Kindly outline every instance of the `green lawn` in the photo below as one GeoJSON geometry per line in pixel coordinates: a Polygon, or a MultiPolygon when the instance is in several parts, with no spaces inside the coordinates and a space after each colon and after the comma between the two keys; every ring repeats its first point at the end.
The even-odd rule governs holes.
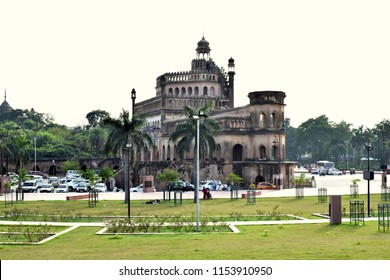
{"type": "MultiPolygon", "coordinates": [[[[102,228],[94,227],[80,227],[41,245],[0,245],[0,259],[47,259],[60,260],[109,259],[118,260],[122,259],[147,260],[165,259],[202,260],[212,259],[227,260],[254,260],[258,259],[285,260],[293,259],[302,260],[318,259],[323,260],[365,260],[390,259],[390,255],[387,250],[390,246],[390,232],[378,231],[377,221],[357,225],[345,223],[339,225],[319,224],[239,226],[240,233],[211,233],[128,235],[110,236],[94,235],[102,228]]],[[[317,203],[317,197],[305,197],[304,199],[286,198],[258,198],[256,205],[247,205],[245,200],[216,199],[208,201],[201,201],[201,216],[238,216],[260,214],[290,214],[313,219],[312,213],[327,213],[328,203],[317,203]]],[[[89,208],[87,201],[26,201],[16,205],[16,210],[29,212],[33,215],[57,214],[62,211],[72,216],[126,216],[128,206],[121,201],[99,201],[96,208],[89,208]]],[[[145,204],[145,201],[131,201],[133,215],[152,216],[177,215],[195,216],[195,204],[190,200],[184,200],[182,206],[173,206],[173,201],[154,205],[145,204]]],[[[371,195],[371,205],[376,207],[380,200],[380,195],[371,195]]],[[[350,197],[346,195],[343,199],[343,207],[348,211],[350,197]]],[[[4,213],[14,208],[1,206],[0,210],[4,213]]],[[[354,200],[364,200],[366,205],[366,198],[362,196],[354,200]]]]}

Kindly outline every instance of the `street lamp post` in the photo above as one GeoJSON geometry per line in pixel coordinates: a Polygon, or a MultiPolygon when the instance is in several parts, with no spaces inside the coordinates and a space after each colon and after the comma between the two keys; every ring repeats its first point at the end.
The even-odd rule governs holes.
{"type": "Polygon", "coordinates": [[[203,111],[199,111],[198,116],[194,116],[192,115],[188,116],[196,120],[196,171],[196,182],[195,186],[196,208],[196,231],[200,231],[200,217],[199,196],[199,171],[200,145],[200,118],[202,117],[206,118],[207,116],[205,112],[203,111]]]}
{"type": "Polygon", "coordinates": [[[36,171],[37,161],[36,145],[36,143],[37,137],[35,136],[33,137],[34,143],[34,169],[32,170],[36,171]]]}
{"type": "Polygon", "coordinates": [[[130,171],[129,173],[130,167],[130,153],[131,145],[130,143],[126,143],[126,147],[125,150],[127,151],[126,156],[125,166],[124,175],[125,194],[126,198],[125,199],[125,203],[127,203],[128,209],[128,218],[129,220],[131,216],[130,213],[130,181],[129,177],[130,171]]]}
{"type": "Polygon", "coordinates": [[[197,140],[196,138],[197,143],[196,156],[196,190],[195,188],[196,194],[196,231],[199,231],[200,216],[199,197],[199,157],[200,153],[199,152],[200,148],[199,141],[200,137],[199,136],[200,119],[199,115],[196,119],[197,128],[196,130],[196,134],[197,140]]]}
{"type": "Polygon", "coordinates": [[[370,171],[370,152],[373,148],[370,142],[365,144],[365,148],[367,151],[367,171],[364,172],[364,179],[368,180],[367,181],[367,194],[368,206],[367,204],[368,210],[368,217],[371,217],[370,208],[370,180],[374,179],[373,178],[373,172],[370,171]]]}
{"type": "Polygon", "coordinates": [[[273,143],[277,145],[278,151],[278,155],[277,153],[278,160],[277,175],[275,185],[277,185],[277,188],[280,189],[281,184],[282,186],[282,181],[283,179],[281,175],[281,158],[282,154],[281,151],[282,147],[281,138],[282,133],[285,131],[284,127],[282,127],[279,132],[278,139],[275,138],[273,142],[273,143]]]}

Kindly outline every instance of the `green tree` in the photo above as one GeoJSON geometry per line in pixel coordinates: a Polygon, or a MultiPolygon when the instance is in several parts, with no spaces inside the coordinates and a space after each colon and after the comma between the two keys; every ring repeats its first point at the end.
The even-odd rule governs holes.
{"type": "Polygon", "coordinates": [[[91,128],[95,128],[103,125],[104,123],[104,119],[108,118],[110,116],[108,112],[103,110],[93,110],[86,115],[86,117],[88,121],[88,125],[86,126],[87,130],[91,128]]]}
{"type": "Polygon", "coordinates": [[[102,167],[99,174],[103,182],[107,184],[105,185],[109,185],[108,182],[108,180],[114,176],[116,172],[115,170],[107,167],[102,167]]]}
{"type": "Polygon", "coordinates": [[[311,161],[315,162],[319,160],[327,158],[326,149],[328,146],[332,128],[327,117],[324,114],[314,119],[312,118],[303,123],[297,128],[296,135],[296,143],[300,146],[299,154],[302,155],[306,154],[311,156],[311,161]]]}
{"type": "Polygon", "coordinates": [[[87,179],[88,181],[89,179],[90,185],[91,187],[95,186],[96,182],[98,178],[97,174],[96,174],[95,170],[91,169],[87,169],[85,172],[81,172],[83,177],[87,179]]]}
{"type": "Polygon", "coordinates": [[[77,159],[72,159],[64,162],[62,166],[62,171],[64,174],[69,170],[75,170],[80,171],[80,165],[77,159]]]}
{"type": "Polygon", "coordinates": [[[241,177],[234,173],[230,173],[226,176],[225,180],[226,184],[232,184],[231,187],[233,187],[235,185],[242,185],[240,184],[244,181],[243,180],[241,177]]]}
{"type": "Polygon", "coordinates": [[[165,184],[166,185],[170,182],[172,182],[177,181],[180,177],[180,173],[175,170],[171,169],[167,168],[169,169],[164,169],[163,171],[159,173],[155,176],[156,180],[157,180],[165,184]]]}
{"type": "Polygon", "coordinates": [[[120,153],[127,156],[126,163],[128,163],[128,168],[124,168],[124,177],[126,182],[128,179],[127,187],[125,184],[125,202],[127,203],[129,189],[133,186],[131,180],[128,180],[129,177],[128,171],[133,168],[136,161],[136,156],[143,152],[147,153],[148,149],[154,146],[154,141],[150,135],[141,129],[147,124],[145,117],[135,115],[130,120],[130,113],[123,109],[118,119],[109,117],[104,119],[104,124],[111,128],[107,138],[105,149],[107,153],[120,153]]]}

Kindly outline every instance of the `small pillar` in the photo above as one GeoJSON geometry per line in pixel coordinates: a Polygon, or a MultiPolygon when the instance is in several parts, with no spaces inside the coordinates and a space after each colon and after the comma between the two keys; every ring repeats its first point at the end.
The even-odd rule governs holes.
{"type": "Polygon", "coordinates": [[[329,211],[330,219],[330,223],[331,225],[336,224],[341,224],[342,218],[342,210],[341,195],[331,195],[330,198],[329,211]]]}
{"type": "Polygon", "coordinates": [[[154,177],[152,176],[143,176],[143,192],[153,192],[154,190],[154,177]]]}

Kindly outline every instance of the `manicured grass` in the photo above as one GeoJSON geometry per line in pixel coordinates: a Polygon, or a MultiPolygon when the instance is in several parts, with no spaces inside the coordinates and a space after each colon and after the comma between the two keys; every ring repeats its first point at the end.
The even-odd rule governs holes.
{"type": "Polygon", "coordinates": [[[2,245],[0,251],[0,259],[51,259],[58,260],[67,259],[71,260],[98,259],[104,260],[108,259],[161,260],[177,259],[192,260],[212,259],[225,260],[253,260],[260,259],[283,260],[293,259],[302,260],[320,259],[347,260],[353,259],[372,260],[381,259],[388,260],[390,257],[387,249],[390,245],[390,233],[377,232],[377,226],[375,222],[370,222],[363,226],[356,226],[348,224],[336,225],[321,224],[305,225],[241,226],[239,234],[228,233],[214,234],[142,235],[114,236],[99,236],[94,234],[100,228],[81,227],[42,245],[16,246],[2,245]]]}
{"type": "MultiPolygon", "coordinates": [[[[390,233],[378,231],[377,222],[366,222],[363,226],[346,223],[339,225],[320,224],[239,226],[240,233],[184,233],[164,235],[160,234],[138,235],[94,235],[102,228],[94,227],[80,227],[41,245],[0,245],[0,259],[51,259],[55,260],[112,259],[156,260],[165,259],[201,260],[205,259],[232,260],[246,260],[257,259],[286,260],[290,259],[307,260],[315,259],[328,260],[360,259],[364,260],[389,259],[390,233]]],[[[201,201],[201,216],[217,216],[267,214],[290,214],[312,219],[311,213],[327,213],[329,203],[317,203],[317,197],[305,197],[304,199],[286,198],[258,198],[256,205],[247,205],[245,200],[216,199],[209,201],[201,201]]],[[[26,201],[16,205],[17,209],[37,209],[36,213],[45,214],[52,214],[58,211],[65,211],[94,216],[126,216],[128,206],[121,201],[99,201],[97,207],[89,209],[87,201],[26,201]]],[[[131,201],[131,211],[133,215],[151,216],[178,215],[195,216],[195,204],[190,200],[184,200],[182,206],[173,206],[173,202],[166,202],[155,205],[145,204],[145,201],[131,201]]],[[[371,195],[371,205],[376,207],[380,200],[380,195],[371,195]]],[[[343,199],[343,207],[348,211],[351,198],[346,195],[343,199]]],[[[364,196],[351,200],[367,200],[364,196]]],[[[2,207],[0,211],[5,212],[11,209],[2,207]]]]}

